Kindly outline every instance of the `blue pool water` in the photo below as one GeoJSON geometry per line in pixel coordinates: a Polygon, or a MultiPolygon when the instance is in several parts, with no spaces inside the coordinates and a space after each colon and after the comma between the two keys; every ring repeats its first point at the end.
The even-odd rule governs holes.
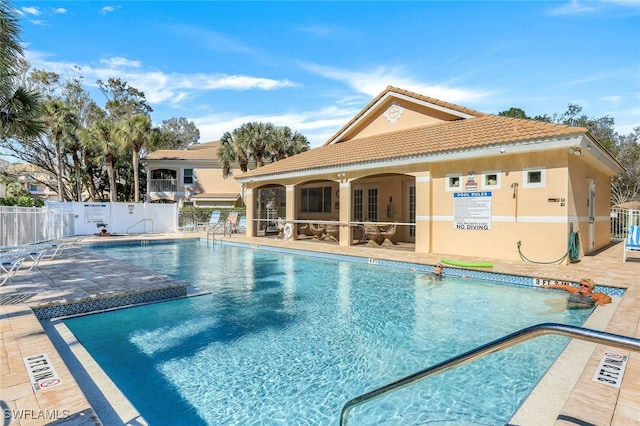
{"type": "MultiPolygon", "coordinates": [[[[561,292],[449,277],[444,282],[431,282],[420,272],[298,255],[193,241],[167,244],[94,249],[104,253],[188,281],[211,294],[70,319],[64,322],[151,425],[338,425],[341,407],[351,398],[527,326],[543,322],[582,325],[592,310],[558,310],[555,302],[567,296],[561,292]]],[[[353,410],[350,419],[356,425],[467,424],[497,425],[506,423],[567,343],[565,337],[545,336],[509,349],[420,383],[353,410]]]]}

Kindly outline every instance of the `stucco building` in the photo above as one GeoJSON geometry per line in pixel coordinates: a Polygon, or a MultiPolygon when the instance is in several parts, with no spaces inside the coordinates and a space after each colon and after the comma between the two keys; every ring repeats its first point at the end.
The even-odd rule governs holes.
{"type": "Polygon", "coordinates": [[[491,115],[389,86],[322,146],[236,176],[236,180],[244,186],[248,235],[257,235],[264,217],[264,190],[274,194],[271,204],[291,226],[285,236],[293,238],[310,224],[337,228],[335,236],[340,245],[352,245],[366,240],[362,232],[365,226],[374,224],[382,230],[395,224],[394,242],[412,244],[416,252],[514,259],[520,259],[519,249],[528,257],[540,261],[558,260],[569,251],[572,241],[579,241],[580,256],[610,244],[610,179],[625,170],[585,128],[491,115]]]}
{"type": "MultiPolygon", "coordinates": [[[[147,178],[147,192],[150,202],[178,203],[180,207],[186,206],[207,207],[236,207],[242,205],[242,185],[232,177],[224,178],[222,172],[222,166],[218,161],[217,152],[220,145],[219,141],[191,145],[185,150],[160,150],[149,153],[145,158],[148,169],[147,178]]],[[[232,176],[241,173],[237,166],[232,164],[232,176]]]]}

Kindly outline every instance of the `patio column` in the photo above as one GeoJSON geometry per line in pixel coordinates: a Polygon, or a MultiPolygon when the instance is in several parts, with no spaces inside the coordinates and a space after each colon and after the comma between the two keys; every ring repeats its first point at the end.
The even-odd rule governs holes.
{"type": "Polygon", "coordinates": [[[244,200],[246,208],[246,216],[247,220],[246,227],[246,236],[253,237],[257,236],[256,229],[256,224],[254,221],[256,210],[256,201],[254,198],[254,193],[253,188],[246,188],[244,192],[244,200]]]}
{"type": "Polygon", "coordinates": [[[430,172],[415,173],[416,191],[416,222],[415,253],[430,253],[432,250],[431,238],[432,224],[431,210],[432,200],[432,185],[430,172]]]}
{"type": "Polygon", "coordinates": [[[345,225],[339,227],[339,246],[350,246],[352,243],[352,231],[351,227],[346,225],[350,222],[352,209],[351,202],[351,181],[341,181],[339,186],[340,190],[339,195],[339,219],[340,223],[345,225]]]}
{"type": "MultiPolygon", "coordinates": [[[[296,186],[294,185],[285,185],[286,193],[285,197],[286,209],[285,211],[286,219],[290,221],[292,220],[296,220],[295,214],[296,212],[296,203],[295,196],[296,190],[295,192],[296,186]]],[[[292,239],[295,240],[297,237],[297,228],[298,228],[295,224],[293,227],[292,239]]]]}

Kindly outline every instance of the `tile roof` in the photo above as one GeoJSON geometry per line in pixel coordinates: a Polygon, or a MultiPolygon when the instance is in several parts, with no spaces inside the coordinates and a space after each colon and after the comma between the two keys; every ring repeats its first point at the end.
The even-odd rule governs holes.
{"type": "Polygon", "coordinates": [[[587,128],[569,126],[558,124],[486,114],[475,118],[433,124],[381,134],[363,138],[344,141],[336,144],[322,146],[247,172],[237,177],[242,179],[254,176],[262,176],[338,166],[346,166],[384,160],[391,160],[491,146],[507,143],[563,138],[572,135],[588,134],[587,128]]]}
{"type": "Polygon", "coordinates": [[[205,143],[192,145],[183,150],[159,150],[149,153],[146,157],[147,160],[209,160],[218,161],[217,152],[220,145],[219,141],[205,143]]]}

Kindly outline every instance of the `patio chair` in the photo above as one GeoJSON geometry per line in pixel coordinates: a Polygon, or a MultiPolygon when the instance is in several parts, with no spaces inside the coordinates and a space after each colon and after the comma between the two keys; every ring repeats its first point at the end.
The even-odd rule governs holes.
{"type": "Polygon", "coordinates": [[[336,225],[328,225],[326,228],[326,233],[325,240],[329,241],[338,242],[339,240],[339,227],[336,225]]]}
{"type": "Polygon", "coordinates": [[[363,224],[365,237],[368,241],[367,244],[376,246],[380,245],[383,240],[383,238],[377,225],[369,223],[369,224],[363,224]]]}
{"type": "Polygon", "coordinates": [[[320,240],[324,240],[326,233],[326,229],[320,225],[316,226],[312,223],[310,223],[309,226],[314,238],[320,240]]]}
{"type": "Polygon", "coordinates": [[[623,262],[626,262],[627,258],[627,252],[640,252],[640,225],[631,225],[628,230],[627,235],[624,241],[623,254],[623,262]]]}
{"type": "Polygon", "coordinates": [[[393,243],[392,239],[395,235],[397,227],[397,225],[395,224],[390,224],[384,231],[380,231],[380,235],[384,238],[384,240],[381,245],[395,245],[398,243],[393,243]]]}
{"type": "Polygon", "coordinates": [[[278,217],[276,222],[276,226],[278,230],[278,234],[276,237],[276,239],[281,239],[285,238],[283,236],[284,228],[286,223],[284,219],[282,217],[278,217]]]}
{"type": "Polygon", "coordinates": [[[0,282],[0,286],[4,285],[7,281],[11,279],[21,267],[22,263],[26,258],[17,253],[4,253],[0,255],[0,271],[3,275],[0,282]]]}

